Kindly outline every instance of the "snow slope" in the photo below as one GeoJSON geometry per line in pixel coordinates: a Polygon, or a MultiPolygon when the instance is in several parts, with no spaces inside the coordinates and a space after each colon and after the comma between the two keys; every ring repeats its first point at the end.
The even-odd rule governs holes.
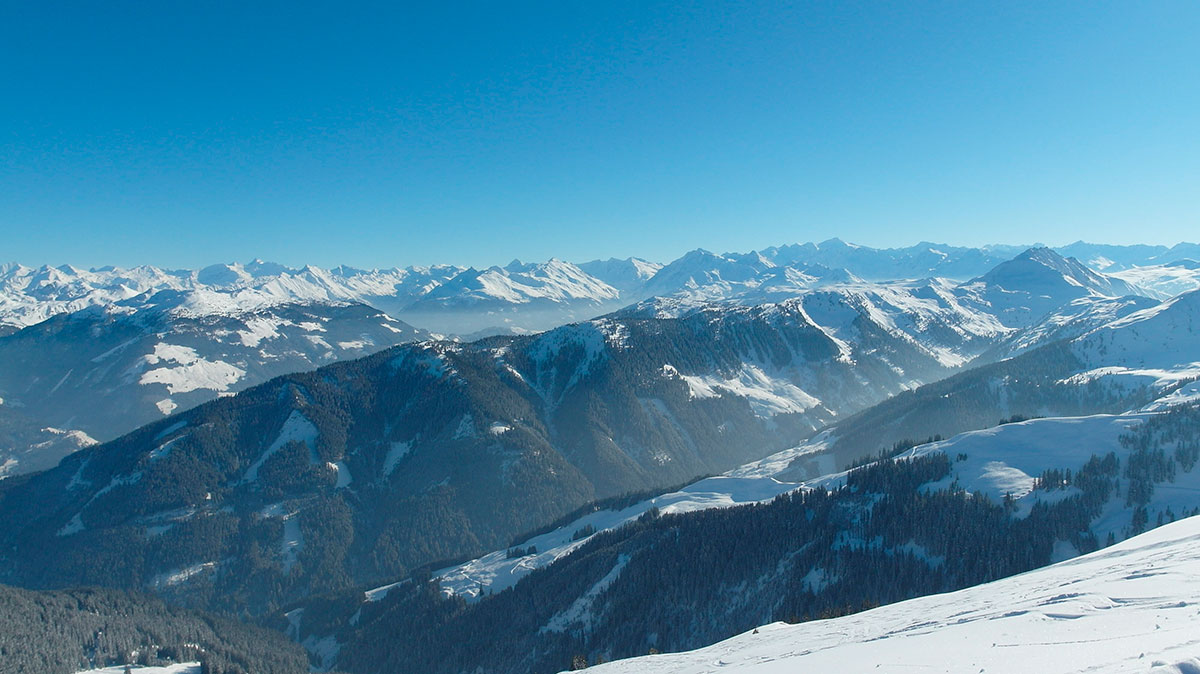
{"type": "Polygon", "coordinates": [[[1168,264],[1144,266],[1135,266],[1131,268],[1111,273],[1111,275],[1148,290],[1156,292],[1165,298],[1200,288],[1200,263],[1193,260],[1179,260],[1168,264]]]}
{"type": "MultiPolygon", "coordinates": [[[[1058,490],[1034,489],[1035,479],[1051,468],[1077,470],[1093,456],[1114,453],[1123,465],[1132,450],[1121,443],[1120,438],[1159,412],[1037,419],[964,433],[943,441],[920,445],[900,455],[901,459],[941,451],[955,458],[954,479],[968,492],[985,494],[997,502],[1010,493],[1016,501],[1018,517],[1028,513],[1038,501],[1055,501],[1078,492],[1071,488],[1058,490]]],[[[666,514],[765,501],[793,489],[817,487],[835,488],[844,483],[845,471],[804,482],[790,481],[788,467],[797,457],[809,456],[818,462],[830,439],[825,433],[801,445],[673,492],[642,501],[619,510],[601,510],[518,544],[518,548],[536,548],[536,552],[510,559],[505,549],[435,572],[444,593],[477,600],[481,591],[495,593],[511,586],[534,569],[546,566],[576,549],[587,537],[576,538],[584,530],[603,531],[634,520],[653,507],[666,514]]],[[[1182,514],[1200,505],[1200,470],[1179,473],[1172,483],[1157,487],[1145,509],[1153,522],[1160,514],[1182,514]]],[[[1111,533],[1119,540],[1127,535],[1134,511],[1123,498],[1129,480],[1121,477],[1113,497],[1091,528],[1101,542],[1111,533]]],[[[368,591],[371,600],[381,599],[394,584],[368,591]]],[[[929,486],[930,490],[949,487],[949,479],[929,486]]]]}
{"type": "MultiPolygon", "coordinates": [[[[636,519],[653,507],[664,513],[680,513],[716,507],[725,507],[768,500],[801,485],[777,481],[769,476],[753,477],[734,477],[725,475],[702,480],[679,491],[658,496],[619,510],[602,510],[586,515],[567,525],[523,542],[520,547],[534,547],[538,552],[509,559],[506,550],[500,550],[468,562],[436,571],[431,575],[439,577],[444,594],[462,596],[468,599],[478,599],[481,590],[494,593],[510,587],[534,569],[546,566],[571,552],[587,540],[587,536],[576,538],[577,533],[591,528],[598,531],[614,528],[636,519]]],[[[367,591],[369,600],[381,600],[394,584],[367,591]]]]}
{"type": "Polygon", "coordinates": [[[1159,387],[1183,380],[1200,377],[1200,290],[1183,294],[1159,304],[1127,315],[1120,319],[1098,328],[1074,341],[1073,350],[1090,368],[1076,376],[1082,382],[1101,381],[1128,387],[1145,385],[1159,387]]]}
{"type": "Polygon", "coordinates": [[[848,616],[793,625],[776,623],[696,651],[643,657],[598,666],[591,669],[603,674],[699,674],[719,671],[750,674],[790,674],[794,672],[1061,672],[1146,672],[1182,674],[1200,671],[1200,545],[1200,516],[1167,525],[1097,552],[1035,571],[956,592],[913,599],[848,616]]]}

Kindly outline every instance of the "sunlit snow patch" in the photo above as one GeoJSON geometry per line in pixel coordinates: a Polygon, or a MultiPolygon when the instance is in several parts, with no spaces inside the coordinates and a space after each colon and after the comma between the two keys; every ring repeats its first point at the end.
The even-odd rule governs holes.
{"type": "Polygon", "coordinates": [[[302,443],[309,447],[310,454],[314,452],[315,441],[318,435],[318,430],[299,410],[293,410],[283,425],[277,438],[247,470],[240,482],[245,483],[252,482],[257,479],[259,470],[265,461],[289,443],[294,441],[302,443]]]}
{"type": "Polygon", "coordinates": [[[223,361],[211,361],[199,356],[195,350],[189,347],[157,343],[153,354],[143,356],[142,361],[145,365],[165,365],[145,372],[139,378],[139,383],[145,385],[158,383],[166,386],[170,394],[184,393],[200,389],[224,391],[243,377],[246,371],[223,361]],[[175,367],[167,366],[168,363],[176,363],[175,367]]]}

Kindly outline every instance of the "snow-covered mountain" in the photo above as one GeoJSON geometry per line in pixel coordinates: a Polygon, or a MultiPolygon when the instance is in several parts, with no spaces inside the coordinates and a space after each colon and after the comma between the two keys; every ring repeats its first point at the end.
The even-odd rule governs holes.
{"type": "MultiPolygon", "coordinates": [[[[296,269],[258,260],[248,263],[219,264],[196,270],[164,270],[152,267],[81,270],[69,266],[32,268],[10,263],[0,268],[0,323],[9,331],[32,325],[59,313],[68,313],[92,306],[111,306],[119,302],[132,306],[164,290],[202,292],[210,304],[202,308],[217,312],[250,311],[287,303],[335,302],[368,304],[401,319],[414,319],[424,327],[443,333],[463,333],[509,325],[525,330],[549,328],[567,322],[589,318],[620,306],[621,292],[569,263],[557,260],[528,264],[516,261],[506,266],[479,270],[448,265],[381,270],[362,270],[345,267],[326,269],[310,266],[296,269]]],[[[638,280],[657,269],[656,265],[630,259],[631,275],[638,280]]],[[[613,263],[608,271],[617,282],[623,282],[619,265],[613,263]]]]}
{"type": "MultiPolygon", "coordinates": [[[[601,505],[509,547],[432,573],[443,597],[465,599],[469,608],[438,628],[440,633],[492,629],[492,636],[517,645],[484,660],[455,649],[447,655],[457,666],[484,672],[543,671],[568,636],[569,652],[610,657],[647,646],[695,645],[702,634],[728,634],[748,616],[788,615],[779,607],[792,600],[827,593],[832,601],[852,602],[854,597],[893,596],[888,589],[907,583],[908,573],[935,579],[963,562],[947,555],[979,556],[975,547],[947,551],[945,540],[972,547],[977,533],[1023,549],[987,552],[971,565],[995,566],[989,556],[1045,555],[1039,565],[1134,537],[1147,528],[1200,512],[1200,388],[1192,390],[1190,407],[1123,414],[1025,420],[918,446],[893,460],[797,483],[788,468],[799,455],[821,453],[825,444],[820,439],[652,499],[601,505]],[[772,511],[795,508],[796,493],[837,494],[839,506],[828,513],[818,504],[809,517],[831,517],[836,534],[806,536],[772,530],[790,519],[772,511]],[[523,622],[493,622],[508,604],[521,605],[535,597],[550,604],[523,622]],[[701,574],[710,590],[685,597],[646,591],[648,585],[685,591],[680,577],[701,574]],[[936,521],[941,509],[973,502],[974,513],[951,516],[963,530],[948,537],[936,521]],[[670,542],[702,532],[696,558],[673,559],[670,542]],[[905,489],[954,497],[943,500],[902,497],[905,489]],[[903,466],[912,466],[915,475],[941,461],[941,471],[913,479],[903,466]],[[862,569],[850,561],[858,554],[870,554],[879,558],[862,569]],[[888,557],[904,557],[904,571],[884,569],[888,557]],[[985,534],[974,530],[980,524],[955,519],[960,516],[989,520],[985,534]],[[870,466],[901,466],[877,474],[890,476],[873,482],[870,466]],[[725,516],[703,514],[749,504],[760,504],[725,516]],[[1003,530],[1006,521],[1030,528],[1024,534],[1003,530]],[[898,518],[894,524],[878,524],[875,519],[898,518]],[[835,560],[837,550],[848,550],[846,559],[835,560]],[[772,499],[790,493],[782,505],[772,499]]],[[[344,619],[307,627],[312,637],[342,645],[346,657],[330,662],[350,671],[362,671],[361,649],[385,632],[422,642],[429,629],[419,615],[423,602],[412,603],[415,590],[412,579],[373,588],[338,609],[358,616],[347,623],[344,619]],[[321,624],[333,626],[334,633],[320,633],[321,624]]],[[[420,657],[388,659],[397,662],[420,663],[420,657]]],[[[666,656],[649,661],[679,662],[666,656]]],[[[631,661],[635,672],[645,660],[631,661]]]]}
{"type": "Polygon", "coordinates": [[[1161,300],[1192,290],[1200,289],[1200,262],[1190,259],[1184,259],[1160,265],[1136,266],[1110,274],[1138,287],[1156,294],[1161,300]]]}
{"type": "Polygon", "coordinates": [[[847,616],[792,625],[773,623],[696,651],[642,657],[599,665],[593,670],[605,674],[700,674],[720,671],[738,674],[790,674],[797,671],[842,672],[919,671],[952,673],[975,672],[1119,673],[1141,671],[1156,674],[1183,674],[1200,671],[1200,658],[1196,654],[1195,622],[1200,599],[1200,517],[1189,517],[1078,558],[1016,576],[954,592],[918,598],[847,616]]]}
{"type": "Polygon", "coordinates": [[[824,242],[786,245],[764,249],[760,255],[777,265],[814,264],[832,268],[843,268],[861,278],[869,280],[882,280],[942,277],[962,280],[977,276],[1019,253],[1029,246],[1002,245],[973,248],[923,242],[904,248],[881,249],[849,243],[836,238],[824,242]]]}
{"type": "Polygon", "coordinates": [[[502,628],[514,636],[502,671],[553,671],[570,652],[633,655],[652,647],[691,648],[765,621],[865,600],[890,601],[1014,573],[1123,537],[1191,508],[1195,444],[1166,406],[1197,399],[1197,291],[1162,301],[1127,294],[1141,289],[1045,249],[1030,249],[964,282],[943,278],[877,282],[815,261],[697,252],[658,270],[637,261],[613,261],[588,267],[557,261],[486,269],[383,273],[235,264],[156,278],[177,288],[106,287],[96,278],[116,271],[57,270],[21,287],[22,297],[86,305],[0,338],[0,362],[23,364],[0,377],[0,406],[18,426],[40,414],[47,428],[71,429],[112,417],[159,419],[113,441],[78,451],[50,470],[0,484],[0,549],[8,550],[0,581],[51,587],[88,582],[149,590],[186,604],[264,615],[288,605],[287,630],[322,654],[320,662],[351,671],[380,671],[337,644],[380,644],[383,634],[444,624],[455,635],[454,659],[478,655],[459,635],[487,634],[512,600],[538,607],[502,628]],[[634,280],[665,293],[609,315],[536,334],[492,336],[472,343],[429,340],[270,381],[191,409],[190,394],[221,396],[275,364],[306,370],[331,357],[416,336],[378,310],[345,301],[344,295],[398,301],[400,284],[420,296],[403,310],[479,317],[514,328],[525,307],[560,316],[623,301],[634,280]],[[850,474],[836,472],[851,461],[934,434],[974,430],[850,474]],[[436,571],[437,585],[396,582],[424,564],[469,554],[478,558],[436,571]],[[537,536],[513,538],[594,501],[632,492],[646,495],[575,513],[537,536]],[[964,536],[978,528],[980,548],[961,551],[945,538],[942,517],[964,536]],[[848,580],[886,567],[902,584],[861,585],[848,580]],[[665,568],[663,598],[644,584],[665,568]],[[991,428],[1002,417],[1055,416],[991,428]],[[666,495],[665,486],[723,473],[666,495]],[[356,587],[378,587],[365,601],[346,593],[356,587]],[[670,560],[673,545],[687,546],[682,566],[670,560]]]}
{"type": "Polygon", "coordinates": [[[69,452],[97,441],[106,441],[174,412],[247,388],[279,375],[311,369],[333,361],[360,357],[394,345],[430,336],[365,305],[344,303],[262,304],[249,311],[240,311],[227,294],[198,291],[159,291],[151,297],[61,314],[0,339],[0,407],[12,413],[0,417],[0,476],[50,468],[69,452]]]}
{"type": "Polygon", "coordinates": [[[109,267],[92,270],[81,270],[69,266],[32,268],[16,264],[0,266],[0,323],[24,328],[61,313],[68,313],[92,306],[110,306],[120,302],[132,307],[149,300],[162,290],[195,291],[198,299],[195,310],[248,312],[280,304],[322,302],[385,304],[393,298],[399,306],[377,306],[388,311],[408,303],[462,272],[462,268],[450,266],[416,267],[401,269],[362,271],[343,267],[327,270],[309,266],[297,270],[272,263],[256,260],[244,265],[239,263],[214,265],[198,270],[164,270],[147,266],[125,269],[109,267]]]}
{"type": "Polygon", "coordinates": [[[1193,260],[1200,259],[1200,245],[1193,243],[1179,243],[1170,247],[1159,245],[1119,245],[1090,243],[1078,241],[1069,245],[1055,248],[1062,255],[1079,259],[1094,269],[1113,273],[1139,266],[1153,266],[1167,264],[1182,260],[1193,260]]]}
{"type": "MultiPolygon", "coordinates": [[[[900,454],[898,461],[938,453],[958,458],[953,477],[929,485],[928,489],[945,489],[952,481],[969,493],[983,495],[998,503],[1010,496],[1018,516],[1025,516],[1040,503],[1056,501],[1082,493],[1076,488],[1039,486],[1039,479],[1049,470],[1079,471],[1092,457],[1112,453],[1120,465],[1127,465],[1131,455],[1146,448],[1131,433],[1151,420],[1174,431],[1165,449],[1194,452],[1200,429],[1194,425],[1200,414],[1192,411],[1186,419],[1163,417],[1163,406],[1152,404],[1150,410],[1127,414],[1045,418],[1005,424],[921,445],[900,454]]],[[[515,558],[503,550],[432,572],[444,594],[473,600],[511,587],[534,570],[554,563],[580,547],[586,539],[575,535],[579,531],[597,532],[615,529],[638,519],[652,509],[665,515],[765,502],[790,491],[820,487],[836,489],[844,485],[848,471],[835,471],[811,480],[797,480],[791,468],[801,456],[819,460],[830,442],[826,434],[808,442],[672,492],[632,503],[617,509],[598,509],[566,522],[549,531],[514,543],[516,547],[536,551],[515,558]]],[[[1172,472],[1170,482],[1150,491],[1142,505],[1148,519],[1175,518],[1200,507],[1200,472],[1189,469],[1172,472]]],[[[1112,496],[1089,526],[1098,540],[1127,538],[1134,529],[1135,508],[1123,498],[1131,482],[1117,479],[1112,496]]],[[[1171,404],[1200,404],[1200,386],[1192,386],[1185,396],[1172,396],[1171,404]]],[[[366,601],[380,601],[395,584],[368,590],[366,601]]],[[[1064,543],[1057,554],[1068,555],[1072,552],[1064,543]]]]}
{"type": "Polygon", "coordinates": [[[664,265],[660,263],[652,262],[639,258],[632,257],[624,259],[611,258],[607,260],[595,260],[578,264],[577,266],[591,276],[627,295],[632,294],[636,295],[645,283],[657,273],[664,265]]]}
{"type": "MultiPolygon", "coordinates": [[[[1030,349],[1016,349],[1018,356],[977,366],[920,389],[893,398],[854,416],[837,421],[828,428],[830,452],[839,466],[865,455],[886,449],[896,442],[989,427],[1001,418],[1076,415],[1100,412],[1119,412],[1135,408],[1188,387],[1200,374],[1200,290],[1146,307],[1144,300],[1090,300],[1092,312],[1080,312],[1076,303],[1061,313],[1079,315],[1078,323],[1067,322],[1051,330],[1050,323],[1035,324],[1028,332],[1017,332],[983,359],[1028,340],[1030,349]],[[1064,341],[1046,343],[1053,335],[1064,341]]],[[[828,467],[813,465],[806,469],[809,476],[828,467]]]]}
{"type": "Polygon", "coordinates": [[[570,263],[554,259],[544,263],[523,263],[517,259],[504,267],[493,267],[483,270],[467,269],[405,305],[397,314],[416,324],[431,326],[438,331],[462,334],[497,326],[510,326],[526,330],[542,330],[566,323],[591,318],[621,305],[621,292],[570,263]]]}
{"type": "MultiPolygon", "coordinates": [[[[117,272],[78,272],[76,296],[65,304],[96,302],[95,306],[58,316],[0,340],[0,394],[37,428],[10,424],[8,453],[9,473],[49,466],[75,444],[41,429],[76,431],[105,441],[155,418],[284,373],[366,353],[424,335],[377,312],[369,315],[327,298],[379,293],[398,277],[339,269],[329,273],[310,267],[297,273],[266,263],[210,267],[190,276],[161,275],[145,269],[126,275],[119,301],[99,279],[117,272]],[[209,284],[192,290],[132,291],[151,283],[146,279],[209,284]],[[320,316],[291,316],[302,305],[320,316]],[[43,461],[35,460],[29,449],[45,447],[43,461]],[[288,297],[309,298],[304,305],[281,302],[288,297]]],[[[1043,249],[1031,251],[965,286],[945,279],[883,283],[864,282],[840,270],[779,268],[760,256],[691,255],[652,277],[687,286],[675,295],[648,300],[615,315],[628,318],[727,317],[757,305],[812,326],[835,349],[844,369],[863,352],[910,377],[900,383],[909,389],[1000,347],[1028,317],[1046,308],[1073,301],[1053,319],[1069,327],[1031,334],[1011,349],[1026,348],[1084,323],[1078,314],[1108,318],[1102,307],[1118,301],[1104,296],[1128,290],[1121,284],[1043,249]],[[714,269],[708,276],[692,271],[714,269]]],[[[469,315],[472,324],[493,325],[540,310],[548,322],[559,322],[579,305],[596,309],[621,297],[617,290],[590,277],[575,265],[553,261],[460,273],[438,286],[428,281],[437,270],[409,271],[405,284],[424,278],[424,297],[406,308],[405,315],[450,316],[469,315]]],[[[774,407],[844,413],[878,401],[869,364],[843,376],[860,383],[825,401],[812,397],[811,375],[778,371],[777,358],[755,353],[755,363],[724,372],[678,372],[701,398],[735,390],[774,407]]],[[[608,264],[636,275],[650,273],[651,267],[635,260],[608,264]]],[[[24,277],[26,287],[47,293],[51,285],[24,277]]],[[[68,272],[55,270],[47,276],[61,281],[68,272]]],[[[659,368],[678,368],[679,363],[658,363],[659,368]]]]}
{"type": "MultiPolygon", "coordinates": [[[[793,444],[830,421],[957,370],[957,364],[888,325],[904,315],[881,317],[874,305],[836,297],[819,321],[800,303],[709,307],[677,318],[611,317],[563,327],[537,335],[494,337],[471,343],[426,341],[273,381],[178,414],[75,456],[13,488],[0,538],[23,547],[16,576],[97,581],[108,569],[96,560],[143,549],[148,560],[120,577],[121,586],[151,588],[192,603],[222,602],[269,576],[282,583],[252,604],[257,613],[323,588],[392,577],[423,563],[487,549],[597,498],[662,487],[725,470],[793,444]],[[222,543],[194,545],[210,516],[223,518],[222,543]],[[230,570],[254,564],[261,580],[230,570]],[[356,554],[326,556],[325,551],[344,550],[352,538],[356,554]],[[160,544],[177,539],[181,545],[160,556],[160,544]],[[247,556],[251,540],[266,556],[247,556]],[[230,591],[209,595],[210,581],[230,591]],[[57,496],[21,497],[30,489],[57,496]],[[169,526],[165,539],[145,535],[169,526]]],[[[109,365],[123,341],[83,360],[94,373],[136,386],[148,377],[158,384],[153,400],[172,398],[168,373],[187,366],[158,344],[190,347],[182,338],[158,339],[157,334],[119,367],[109,365]]],[[[238,343],[252,330],[227,328],[238,343]]]]}
{"type": "MultiPolygon", "coordinates": [[[[817,244],[796,244],[743,253],[716,254],[697,249],[666,265],[637,258],[601,260],[575,264],[553,259],[545,263],[515,263],[480,270],[450,265],[369,270],[347,268],[290,267],[263,261],[214,265],[197,270],[166,270],[153,267],[80,269],[69,266],[32,268],[16,264],[0,265],[0,334],[90,306],[107,306],[120,301],[134,302],[162,290],[208,291],[225,297],[226,303],[243,312],[280,303],[309,302],[357,302],[370,305],[422,328],[445,334],[467,334],[489,329],[542,330],[573,321],[584,320],[650,297],[680,295],[701,301],[743,296],[745,302],[775,301],[795,293],[832,283],[942,277],[961,281],[980,277],[1023,250],[1014,246],[967,248],[925,243],[906,248],[878,249],[831,240],[817,244]]],[[[1079,243],[1058,249],[1079,257],[1095,269],[1122,270],[1129,289],[1103,276],[1107,293],[1126,294],[1126,290],[1155,294],[1160,300],[1194,282],[1182,267],[1169,266],[1200,255],[1200,246],[1182,243],[1173,248],[1104,246],[1079,243]]],[[[1095,290],[1095,280],[1075,269],[1068,274],[1095,290]]]]}
{"type": "Polygon", "coordinates": [[[1140,294],[1139,289],[1121,280],[1092,271],[1074,258],[1065,258],[1046,248],[1034,248],[998,265],[987,273],[960,286],[960,290],[979,306],[998,318],[1002,324],[1014,328],[1027,328],[1041,317],[1071,301],[1087,297],[1117,297],[1140,294]]]}
{"type": "Polygon", "coordinates": [[[1200,289],[1180,295],[1157,305],[1134,312],[1100,327],[1073,341],[1073,351],[1087,367],[1076,376],[1081,383],[1094,382],[1127,388],[1147,387],[1159,389],[1174,383],[1200,378],[1200,289]]]}

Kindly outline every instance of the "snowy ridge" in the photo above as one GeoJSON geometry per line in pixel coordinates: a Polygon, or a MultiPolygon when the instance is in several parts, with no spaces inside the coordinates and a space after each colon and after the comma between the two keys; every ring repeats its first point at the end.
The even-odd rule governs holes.
{"type": "MultiPolygon", "coordinates": [[[[1076,470],[1091,458],[1112,452],[1123,463],[1132,451],[1119,438],[1158,413],[1159,404],[1151,406],[1157,410],[1128,414],[1038,419],[959,434],[947,440],[921,445],[900,455],[900,459],[939,452],[955,458],[954,476],[927,488],[944,490],[953,479],[968,492],[985,494],[998,503],[1008,494],[1014,498],[1018,514],[1027,513],[1040,501],[1056,501],[1075,492],[1067,490],[1034,489],[1035,481],[1044,471],[1054,469],[1076,470]]],[[[793,489],[821,487],[836,488],[845,483],[846,471],[803,482],[790,480],[789,467],[798,457],[807,457],[832,469],[832,458],[821,454],[833,441],[829,433],[823,433],[802,445],[693,484],[677,492],[661,495],[616,511],[606,510],[591,513],[555,530],[520,543],[518,547],[537,551],[513,558],[504,549],[434,573],[444,593],[477,600],[481,593],[495,593],[512,586],[532,570],[553,564],[587,540],[578,533],[616,528],[654,508],[666,514],[766,501],[793,489]]],[[[1170,488],[1156,489],[1145,509],[1152,520],[1160,514],[1181,514],[1195,507],[1200,489],[1200,469],[1178,475],[1170,488]]],[[[1130,528],[1134,511],[1115,495],[1093,525],[1093,531],[1101,541],[1111,533],[1119,540],[1130,528]]],[[[368,592],[372,600],[381,599],[394,584],[368,592]]],[[[1117,490],[1120,494],[1129,481],[1120,479],[1117,490]]]]}
{"type": "MultiPolygon", "coordinates": [[[[578,536],[579,532],[588,530],[603,531],[637,519],[653,507],[664,513],[681,513],[715,507],[725,507],[768,500],[780,494],[800,486],[796,483],[781,482],[765,475],[749,477],[719,476],[702,480],[676,492],[661,495],[619,510],[603,510],[586,515],[567,525],[523,542],[518,546],[527,549],[532,546],[537,552],[513,558],[508,557],[507,549],[495,551],[477,559],[435,571],[432,575],[440,580],[443,593],[475,600],[480,599],[480,592],[495,593],[511,586],[535,569],[543,567],[568,554],[584,543],[589,536],[578,536]]],[[[369,590],[366,594],[369,601],[377,601],[386,596],[388,590],[398,585],[394,583],[369,590]]]]}
{"type": "MultiPolygon", "coordinates": [[[[189,293],[179,310],[193,316],[248,311],[294,302],[366,303],[404,319],[406,313],[428,318],[482,309],[493,314],[517,309],[556,308],[552,315],[491,315],[472,323],[450,322],[459,334],[501,325],[521,329],[545,329],[566,320],[577,320],[654,296],[678,296],[694,302],[740,297],[745,302],[775,301],[833,283],[940,277],[964,280],[979,277],[1023,250],[1015,245],[962,248],[924,242],[908,248],[878,249],[833,241],[775,247],[754,252],[716,254],[697,249],[666,265],[637,258],[600,260],[575,264],[555,259],[542,263],[514,262],[481,270],[450,265],[364,270],[349,268],[291,267],[264,261],[212,265],[198,270],[170,270],[153,267],[82,269],[69,266],[31,268],[16,263],[0,265],[0,326],[28,327],[55,315],[92,307],[139,306],[161,292],[189,293]]],[[[1114,276],[1104,276],[1076,261],[1055,266],[1082,286],[1109,295],[1150,294],[1160,299],[1200,286],[1193,258],[1200,255],[1195,244],[1181,244],[1173,248],[1097,246],[1080,243],[1058,249],[1114,276]]],[[[418,324],[444,333],[443,326],[418,324]]]]}
{"type": "Polygon", "coordinates": [[[1081,382],[1104,380],[1113,384],[1128,387],[1147,385],[1159,388],[1200,376],[1200,291],[1191,291],[1157,305],[1128,314],[1075,340],[1073,350],[1090,368],[1077,376],[1081,382]]]}
{"type": "Polygon", "coordinates": [[[46,469],[91,438],[106,442],[143,424],[244,389],[278,375],[312,369],[325,363],[367,355],[397,344],[430,336],[365,305],[340,303],[281,304],[246,312],[235,312],[236,306],[222,307],[220,313],[192,312],[194,292],[163,291],[134,309],[126,306],[94,307],[54,317],[0,339],[0,393],[9,409],[9,427],[21,419],[24,430],[7,445],[0,441],[0,474],[46,469]]]}
{"type": "Polygon", "coordinates": [[[1192,517],[1155,529],[1108,548],[1066,562],[956,592],[913,599],[848,616],[793,625],[775,623],[693,652],[642,657],[594,667],[605,674],[697,674],[713,672],[780,674],[801,671],[875,672],[880,671],[977,672],[1071,672],[1152,672],[1156,674],[1182,674],[1200,671],[1200,637],[1194,627],[1200,612],[1200,517],[1192,517]]]}
{"type": "Polygon", "coordinates": [[[1156,294],[1161,298],[1166,298],[1194,290],[1200,289],[1200,263],[1192,259],[1183,259],[1168,264],[1144,266],[1134,266],[1128,269],[1112,272],[1111,275],[1156,294]]]}

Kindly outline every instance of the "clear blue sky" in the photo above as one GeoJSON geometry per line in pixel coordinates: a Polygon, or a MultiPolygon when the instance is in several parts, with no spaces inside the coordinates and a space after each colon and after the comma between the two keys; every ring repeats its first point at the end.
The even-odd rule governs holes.
{"type": "Polygon", "coordinates": [[[0,7],[0,259],[36,264],[191,266],[261,257],[291,264],[386,266],[446,262],[480,265],[527,259],[629,256],[670,259],[689,249],[737,250],[832,237],[878,246],[906,245],[924,239],[959,244],[1092,241],[1168,243],[1200,237],[1200,2],[899,2],[895,3],[555,2],[542,3],[70,2],[13,1],[0,7]]]}

